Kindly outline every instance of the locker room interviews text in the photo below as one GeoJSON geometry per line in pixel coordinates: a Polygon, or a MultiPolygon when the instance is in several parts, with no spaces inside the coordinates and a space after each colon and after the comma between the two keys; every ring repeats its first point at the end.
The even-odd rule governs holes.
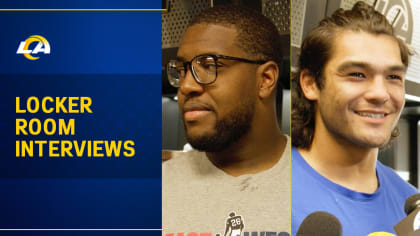
{"type": "Polygon", "coordinates": [[[110,158],[121,157],[133,157],[135,154],[135,142],[132,140],[77,140],[74,138],[76,131],[76,118],[52,118],[40,119],[35,117],[27,118],[21,117],[30,114],[89,114],[93,113],[91,97],[49,97],[51,96],[40,97],[30,96],[26,100],[16,97],[16,157],[22,158],[27,157],[33,158],[34,157],[68,157],[72,158],[77,157],[84,157],[95,158],[106,157],[110,158]],[[43,137],[54,136],[54,139],[35,139],[39,134],[43,137]],[[34,140],[31,140],[33,136],[34,140]]]}

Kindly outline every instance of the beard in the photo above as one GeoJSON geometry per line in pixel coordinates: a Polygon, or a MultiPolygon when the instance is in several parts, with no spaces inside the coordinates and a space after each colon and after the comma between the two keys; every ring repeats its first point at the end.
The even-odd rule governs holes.
{"type": "Polygon", "coordinates": [[[222,118],[217,120],[213,132],[209,132],[197,137],[193,137],[188,135],[188,130],[184,121],[184,126],[187,140],[191,145],[194,148],[200,151],[209,152],[218,152],[222,151],[226,149],[236,142],[242,137],[249,132],[254,115],[255,105],[254,101],[247,101],[228,113],[227,115],[222,118]]]}

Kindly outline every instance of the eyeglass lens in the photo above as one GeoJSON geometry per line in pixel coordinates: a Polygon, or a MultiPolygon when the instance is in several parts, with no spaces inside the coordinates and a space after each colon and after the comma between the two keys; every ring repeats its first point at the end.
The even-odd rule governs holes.
{"type": "MultiPolygon", "coordinates": [[[[198,83],[205,84],[211,83],[215,81],[217,73],[217,67],[215,57],[205,55],[194,58],[191,63],[192,69],[191,73],[192,73],[198,83]]],[[[186,72],[189,68],[184,68],[188,65],[182,62],[173,60],[169,62],[167,68],[168,78],[171,85],[175,87],[179,87],[180,80],[184,79],[186,72]]]]}
{"type": "Polygon", "coordinates": [[[196,76],[196,79],[201,83],[205,84],[212,83],[216,78],[216,72],[217,68],[215,59],[211,56],[200,56],[202,57],[197,57],[192,63],[193,70],[196,76]]]}
{"type": "Polygon", "coordinates": [[[182,63],[174,60],[170,60],[167,66],[167,72],[168,80],[172,86],[177,87],[179,87],[179,79],[184,77],[185,76],[185,72],[182,63]]]}

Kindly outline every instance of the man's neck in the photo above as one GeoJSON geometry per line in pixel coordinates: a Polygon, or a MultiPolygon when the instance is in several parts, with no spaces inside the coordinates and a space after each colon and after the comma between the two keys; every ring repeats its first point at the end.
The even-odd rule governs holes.
{"type": "Polygon", "coordinates": [[[376,191],[378,187],[378,180],[376,174],[376,163],[378,152],[378,148],[371,148],[361,147],[337,137],[333,137],[331,134],[327,135],[317,135],[315,133],[313,141],[309,149],[299,149],[299,151],[309,165],[322,175],[333,182],[355,191],[367,193],[372,193],[376,191]]]}
{"type": "Polygon", "coordinates": [[[278,127],[270,131],[264,132],[261,130],[253,129],[247,134],[243,136],[240,140],[221,152],[213,153],[206,153],[207,156],[212,163],[226,173],[233,176],[238,176],[248,174],[254,174],[271,168],[279,161],[286,147],[287,139],[280,131],[278,127]]]}

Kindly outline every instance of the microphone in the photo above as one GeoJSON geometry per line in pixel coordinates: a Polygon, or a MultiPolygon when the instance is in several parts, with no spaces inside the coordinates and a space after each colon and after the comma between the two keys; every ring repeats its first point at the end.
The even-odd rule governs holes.
{"type": "Polygon", "coordinates": [[[342,236],[342,226],[339,220],[334,216],[326,212],[316,211],[307,216],[303,221],[300,226],[297,232],[296,236],[326,236],[324,235],[333,236],[342,236]]]}
{"type": "Polygon", "coordinates": [[[406,217],[394,226],[394,229],[398,236],[414,235],[419,236],[420,236],[420,212],[420,193],[411,196],[407,198],[407,199],[404,206],[404,210],[407,215],[407,217],[406,217]]]}

